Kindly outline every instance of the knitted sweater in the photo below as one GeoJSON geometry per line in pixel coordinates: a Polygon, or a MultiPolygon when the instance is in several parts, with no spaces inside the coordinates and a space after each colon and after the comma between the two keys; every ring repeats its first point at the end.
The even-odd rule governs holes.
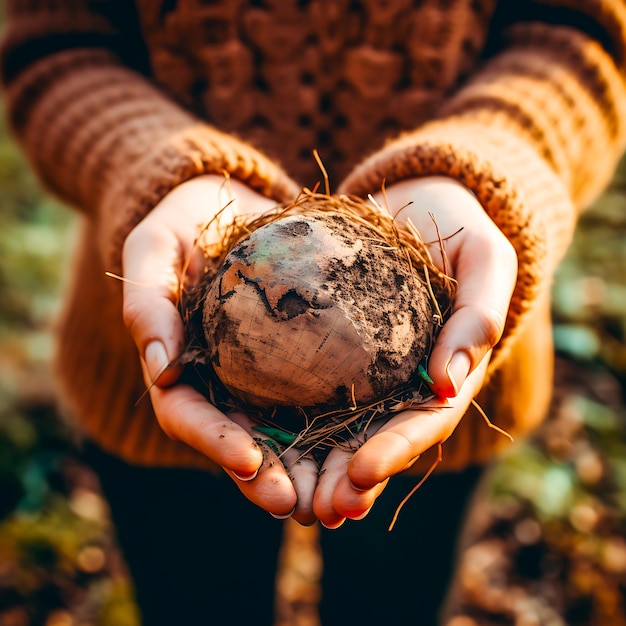
{"type": "MultiPolygon", "coordinates": [[[[79,421],[84,432],[105,448],[134,463],[207,466],[208,461],[182,443],[170,441],[159,429],[148,400],[137,401],[145,391],[136,350],[122,322],[121,285],[105,276],[105,271],[120,272],[122,243],[130,230],[177,184],[200,174],[225,172],[277,201],[292,200],[302,186],[314,186],[320,176],[311,152],[318,148],[336,191],[365,195],[407,177],[450,175],[469,187],[518,252],[519,273],[504,333],[491,369],[505,368],[539,301],[544,300],[555,267],[568,244],[578,213],[596,197],[611,176],[626,136],[626,6],[621,0],[363,0],[359,1],[233,0],[98,0],[9,0],[1,59],[8,119],[35,171],[51,191],[83,214],[83,229],[59,336],[58,369],[63,401],[79,421]]],[[[487,459],[496,445],[484,429],[462,425],[455,436],[468,462],[487,459]]],[[[537,421],[521,413],[498,422],[514,432],[524,432],[537,421]]]]}

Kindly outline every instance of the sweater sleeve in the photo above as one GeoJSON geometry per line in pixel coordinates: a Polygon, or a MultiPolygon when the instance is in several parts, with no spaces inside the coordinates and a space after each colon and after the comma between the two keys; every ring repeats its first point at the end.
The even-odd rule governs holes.
{"type": "Polygon", "coordinates": [[[517,250],[519,265],[518,277],[503,336],[491,364],[498,363],[506,344],[520,326],[539,294],[548,289],[556,266],[570,242],[577,215],[597,196],[610,179],[624,147],[626,135],[626,85],[624,49],[626,42],[626,4],[617,0],[511,0],[501,3],[502,15],[496,19],[499,35],[480,70],[445,102],[438,118],[389,142],[382,150],[368,157],[344,182],[340,191],[362,195],[405,178],[443,174],[459,180],[475,193],[484,208],[517,250]]]}
{"type": "Polygon", "coordinates": [[[127,233],[168,191],[191,177],[207,173],[228,173],[261,193],[278,201],[290,199],[299,191],[281,168],[245,143],[223,133],[198,119],[167,97],[144,76],[146,66],[133,3],[105,0],[95,3],[84,0],[33,1],[9,0],[1,53],[3,86],[9,123],[34,169],[47,188],[62,199],[98,221],[105,261],[112,269],[119,267],[122,243],[127,233]]]}

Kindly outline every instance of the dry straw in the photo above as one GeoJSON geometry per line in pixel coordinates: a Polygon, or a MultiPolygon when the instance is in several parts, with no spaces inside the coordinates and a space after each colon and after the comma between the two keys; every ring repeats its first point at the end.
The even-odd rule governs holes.
{"type": "Polygon", "coordinates": [[[207,245],[202,238],[212,224],[203,227],[197,243],[205,256],[205,276],[200,284],[181,286],[179,307],[187,330],[187,345],[181,360],[187,366],[187,376],[213,403],[224,411],[242,409],[258,423],[259,438],[282,454],[286,449],[295,447],[303,454],[320,460],[333,447],[353,449],[366,439],[369,426],[375,421],[379,423],[402,410],[418,407],[433,396],[427,383],[426,362],[422,364],[414,377],[386,397],[361,406],[354,397],[348,406],[282,407],[267,410],[245,405],[230,395],[211,370],[201,324],[203,297],[228,253],[234,246],[260,227],[292,215],[313,216],[328,213],[338,213],[369,229],[377,245],[398,250],[410,268],[413,279],[425,285],[432,301],[433,317],[430,324],[427,354],[429,354],[440,328],[449,315],[456,282],[436,266],[429,251],[430,246],[436,245],[445,261],[444,239],[440,236],[433,242],[425,242],[409,219],[400,224],[389,211],[383,208],[370,197],[369,201],[345,195],[335,195],[304,189],[294,202],[279,206],[253,219],[243,214],[235,216],[223,230],[221,246],[207,245]]]}

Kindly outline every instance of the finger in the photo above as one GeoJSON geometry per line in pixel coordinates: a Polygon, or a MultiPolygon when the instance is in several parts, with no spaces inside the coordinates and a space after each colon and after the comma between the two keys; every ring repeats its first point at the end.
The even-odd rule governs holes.
{"type": "MultiPolygon", "coordinates": [[[[314,511],[322,524],[328,528],[337,528],[347,519],[363,519],[367,514],[386,485],[386,481],[369,489],[361,489],[352,484],[347,475],[349,464],[356,450],[363,445],[365,438],[365,433],[361,433],[353,439],[351,449],[339,448],[332,450],[327,457],[319,474],[318,483],[314,496],[314,511]]],[[[381,422],[370,424],[367,430],[367,437],[373,436],[381,426],[381,422]]]]}
{"type": "Polygon", "coordinates": [[[388,479],[381,482],[369,489],[361,489],[356,487],[350,480],[347,473],[337,481],[332,501],[333,507],[337,514],[346,518],[360,520],[366,517],[377,499],[383,491],[388,483],[388,479]]]}
{"type": "Polygon", "coordinates": [[[296,505],[296,493],[290,479],[281,463],[273,452],[265,447],[261,448],[243,428],[213,406],[199,393],[187,385],[177,385],[167,389],[153,387],[150,392],[156,416],[162,428],[170,438],[181,441],[194,448],[224,468],[244,495],[251,501],[279,518],[289,516],[296,505]]]}
{"type": "Polygon", "coordinates": [[[147,386],[155,383],[164,387],[175,382],[181,373],[180,368],[171,366],[182,350],[184,333],[182,321],[176,305],[179,285],[178,270],[180,263],[179,245],[174,235],[167,231],[160,231],[147,225],[131,232],[124,245],[123,256],[124,285],[123,290],[123,318],[139,351],[143,363],[147,386]]]}
{"type": "Polygon", "coordinates": [[[291,516],[297,522],[305,526],[311,525],[317,520],[313,508],[313,499],[318,480],[319,468],[317,464],[313,459],[306,457],[302,457],[300,451],[296,449],[290,449],[281,454],[281,459],[285,465],[293,483],[297,496],[297,501],[295,510],[291,516]]]}
{"type": "Polygon", "coordinates": [[[314,511],[321,524],[327,528],[334,529],[342,525],[346,518],[350,519],[359,520],[367,516],[375,501],[387,485],[387,480],[380,482],[370,489],[360,490],[352,484],[346,473],[349,461],[353,453],[340,450],[333,450],[327,458],[320,476],[314,498],[314,511]]]}
{"type": "Polygon", "coordinates": [[[243,480],[231,471],[228,472],[243,495],[252,502],[267,511],[274,517],[278,519],[287,519],[295,513],[297,501],[297,495],[294,486],[281,461],[272,449],[263,444],[259,444],[263,451],[263,462],[256,475],[249,480],[243,480]]]}
{"type": "Polygon", "coordinates": [[[275,517],[279,519],[286,519],[294,514],[297,501],[296,487],[284,466],[283,462],[276,453],[274,449],[261,439],[258,432],[254,430],[255,423],[245,414],[240,411],[234,411],[227,416],[251,437],[257,444],[263,455],[263,461],[257,472],[252,475],[245,476],[238,473],[228,472],[236,483],[241,492],[251,501],[266,510],[275,517]]]}
{"type": "MultiPolygon", "coordinates": [[[[278,457],[274,450],[281,450],[281,446],[272,440],[271,447],[263,444],[259,437],[259,433],[255,429],[255,423],[244,413],[237,411],[229,415],[232,419],[259,442],[264,452],[264,461],[259,472],[259,477],[252,477],[256,484],[260,479],[267,481],[270,475],[276,486],[276,491],[283,494],[285,501],[282,507],[282,514],[272,507],[271,511],[274,516],[279,518],[292,517],[302,525],[311,525],[315,520],[312,503],[319,469],[316,463],[310,458],[302,457],[302,452],[293,447],[282,451],[278,457]]],[[[242,491],[248,496],[248,485],[238,485],[242,491]]]]}
{"type": "Polygon", "coordinates": [[[469,375],[456,398],[449,400],[440,398],[427,402],[418,409],[405,411],[390,420],[355,453],[348,467],[348,476],[352,484],[358,489],[369,490],[388,478],[399,473],[415,461],[416,457],[432,447],[448,439],[462,418],[471,402],[482,386],[488,362],[488,355],[474,371],[469,375]]]}
{"type": "Polygon", "coordinates": [[[489,245],[480,238],[471,239],[463,248],[455,262],[458,286],[452,314],[444,325],[429,359],[428,372],[434,383],[432,387],[437,396],[452,397],[456,395],[467,377],[497,343],[502,335],[517,275],[517,260],[513,247],[498,233],[489,245]]]}
{"type": "Polygon", "coordinates": [[[180,384],[169,388],[152,387],[150,394],[156,417],[161,427],[170,438],[181,441],[197,450],[227,470],[245,478],[251,478],[258,472],[264,459],[263,451],[246,430],[234,422],[207,401],[205,397],[188,385],[180,384]]]}
{"type": "Polygon", "coordinates": [[[313,509],[316,516],[323,526],[330,529],[335,529],[339,527],[344,523],[346,518],[334,509],[333,498],[335,490],[339,482],[346,474],[348,464],[353,454],[353,452],[337,448],[332,450],[328,455],[319,474],[317,487],[314,494],[313,503],[313,509]]]}

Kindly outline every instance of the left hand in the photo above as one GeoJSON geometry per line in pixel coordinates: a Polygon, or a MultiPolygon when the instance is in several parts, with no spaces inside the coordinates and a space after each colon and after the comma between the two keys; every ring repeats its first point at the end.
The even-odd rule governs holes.
{"type": "Polygon", "coordinates": [[[335,450],[326,458],[313,498],[313,511],[323,525],[335,529],[347,518],[357,519],[365,516],[391,477],[410,467],[416,459],[431,447],[444,442],[451,435],[483,385],[492,348],[501,337],[517,275],[517,258],[513,247],[489,217],[472,193],[453,179],[437,177],[401,181],[386,190],[386,200],[380,193],[375,197],[381,206],[388,205],[392,214],[402,209],[396,219],[402,221],[410,218],[426,242],[434,242],[431,253],[436,264],[457,280],[458,285],[451,316],[444,325],[429,359],[428,372],[434,383],[431,387],[438,397],[418,409],[400,413],[387,422],[354,453],[335,450]],[[445,259],[438,249],[438,231],[445,240],[445,259]]]}
{"type": "Polygon", "coordinates": [[[124,242],[123,255],[124,279],[123,314],[126,325],[138,349],[146,383],[157,421],[166,435],[197,450],[222,467],[248,499],[275,516],[282,517],[291,514],[296,505],[297,495],[292,480],[274,454],[258,445],[244,423],[245,416],[224,414],[208,402],[204,396],[190,385],[179,383],[181,366],[167,367],[180,353],[184,343],[183,322],[177,307],[182,269],[193,284],[201,274],[206,262],[195,243],[202,224],[212,224],[203,231],[205,244],[220,245],[221,237],[218,222],[226,227],[237,213],[257,214],[273,208],[276,203],[258,194],[241,182],[232,179],[227,185],[222,175],[204,175],[192,179],[171,190],[130,233],[124,242]],[[219,214],[221,220],[212,219],[219,214]]]}

